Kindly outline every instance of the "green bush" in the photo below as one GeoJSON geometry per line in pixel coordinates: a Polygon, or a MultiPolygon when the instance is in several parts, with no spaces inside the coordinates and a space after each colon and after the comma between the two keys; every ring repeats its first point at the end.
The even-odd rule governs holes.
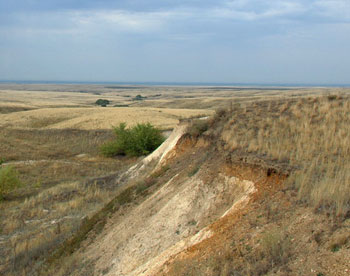
{"type": "Polygon", "coordinates": [[[104,106],[108,106],[106,105],[110,104],[110,101],[105,99],[99,99],[94,103],[97,105],[104,106]]]}
{"type": "Polygon", "coordinates": [[[145,99],[147,97],[145,97],[141,95],[137,95],[137,96],[133,98],[133,101],[140,101],[145,99]]]}
{"type": "Polygon", "coordinates": [[[10,166],[5,166],[7,167],[1,167],[0,170],[0,201],[3,200],[6,195],[17,188],[21,186],[21,182],[19,181],[17,172],[14,168],[10,166]]]}
{"type": "Polygon", "coordinates": [[[164,138],[161,133],[159,129],[156,128],[149,123],[143,124],[138,124],[131,128],[126,128],[126,123],[122,123],[113,129],[116,135],[116,139],[113,141],[105,144],[101,147],[101,151],[103,155],[111,157],[112,156],[120,155],[137,156],[146,155],[155,150],[164,140],[164,138]]]}

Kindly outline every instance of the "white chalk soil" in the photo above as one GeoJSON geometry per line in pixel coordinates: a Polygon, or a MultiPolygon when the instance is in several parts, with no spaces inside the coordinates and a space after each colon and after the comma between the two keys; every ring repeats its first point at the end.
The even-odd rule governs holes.
{"type": "MultiPolygon", "coordinates": [[[[213,235],[208,226],[217,219],[245,206],[249,200],[249,196],[256,191],[253,182],[240,179],[220,173],[208,178],[210,168],[206,167],[201,169],[192,176],[179,174],[174,175],[155,192],[139,205],[130,208],[123,213],[119,212],[113,215],[109,220],[101,234],[97,236],[95,241],[79,252],[83,260],[94,263],[94,275],[153,275],[173,256],[191,246],[213,235]]],[[[136,177],[143,169],[156,160],[154,171],[167,164],[168,160],[176,156],[178,142],[185,132],[186,125],[179,125],[160,148],[128,171],[130,177],[136,177]]]]}

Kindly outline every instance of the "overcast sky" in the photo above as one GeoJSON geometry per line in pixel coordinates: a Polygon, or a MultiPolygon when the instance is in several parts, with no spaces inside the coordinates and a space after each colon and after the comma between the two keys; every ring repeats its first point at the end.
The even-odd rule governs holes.
{"type": "Polygon", "coordinates": [[[350,0],[296,0],[292,1],[276,0],[263,1],[257,0],[115,0],[0,0],[0,80],[120,81],[161,82],[218,82],[241,83],[350,84],[350,0]]]}

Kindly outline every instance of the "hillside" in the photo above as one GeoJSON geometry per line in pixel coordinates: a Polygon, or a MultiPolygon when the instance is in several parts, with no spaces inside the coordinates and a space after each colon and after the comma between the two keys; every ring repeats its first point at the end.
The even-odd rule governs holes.
{"type": "Polygon", "coordinates": [[[127,170],[123,175],[107,180],[119,187],[118,194],[102,210],[85,220],[75,234],[55,250],[38,270],[40,275],[315,275],[350,275],[350,249],[349,146],[350,98],[346,95],[330,96],[248,102],[231,106],[228,110],[218,110],[212,118],[181,123],[164,144],[155,152],[127,170]]]}

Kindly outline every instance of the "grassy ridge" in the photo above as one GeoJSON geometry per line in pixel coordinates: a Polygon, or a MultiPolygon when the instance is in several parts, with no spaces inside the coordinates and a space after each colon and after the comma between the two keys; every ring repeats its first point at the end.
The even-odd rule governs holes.
{"type": "Polygon", "coordinates": [[[350,157],[350,97],[331,96],[325,97],[319,97],[301,98],[297,100],[287,101],[278,100],[266,102],[259,102],[233,106],[231,110],[225,113],[222,128],[221,139],[225,141],[227,149],[252,153],[279,161],[287,162],[299,169],[292,174],[289,180],[290,184],[298,188],[300,199],[318,208],[324,208],[334,211],[336,215],[345,216],[350,210],[350,157]]]}

